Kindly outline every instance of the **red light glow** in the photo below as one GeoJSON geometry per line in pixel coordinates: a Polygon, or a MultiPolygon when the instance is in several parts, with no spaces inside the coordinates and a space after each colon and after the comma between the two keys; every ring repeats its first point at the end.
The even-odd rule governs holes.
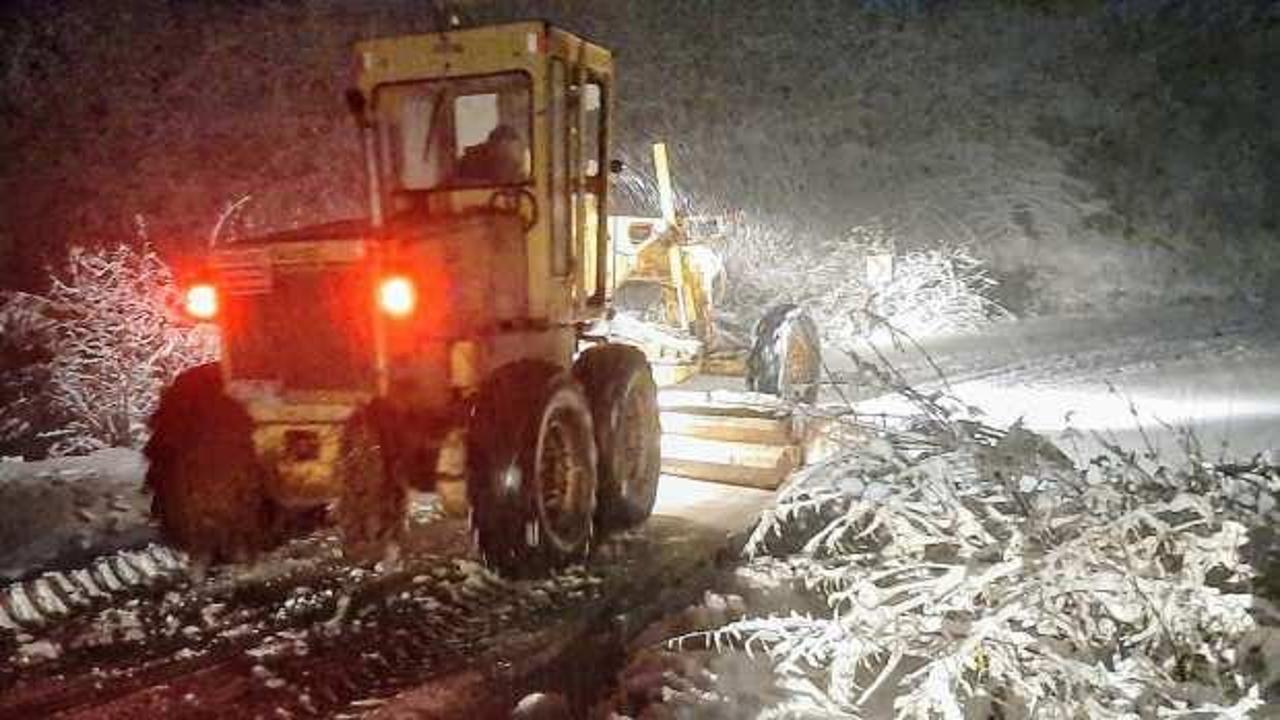
{"type": "Polygon", "coordinates": [[[218,295],[216,289],[212,284],[201,284],[191,285],[186,291],[184,299],[185,310],[192,317],[201,320],[209,320],[216,316],[218,309],[218,295]]]}
{"type": "Polygon", "coordinates": [[[410,280],[402,276],[391,276],[384,279],[380,284],[378,290],[378,302],[383,311],[394,317],[404,317],[413,312],[416,302],[415,288],[410,280]]]}

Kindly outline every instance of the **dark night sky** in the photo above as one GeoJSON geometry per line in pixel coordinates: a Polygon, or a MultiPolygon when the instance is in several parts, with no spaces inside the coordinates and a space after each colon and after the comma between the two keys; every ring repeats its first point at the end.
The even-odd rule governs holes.
{"type": "MultiPolygon", "coordinates": [[[[1242,278],[1258,286],[1279,285],[1280,135],[1274,68],[1280,67],[1280,4],[1273,2],[835,2],[595,2],[466,3],[476,19],[547,16],[618,50],[620,153],[636,171],[623,184],[643,187],[647,142],[660,137],[673,144],[678,184],[693,210],[743,209],[756,224],[815,247],[871,220],[888,225],[908,246],[963,239],[1029,295],[1018,301],[1052,310],[1102,292],[1149,300],[1226,288],[1242,278]]],[[[197,247],[225,204],[249,193],[244,231],[290,226],[360,213],[358,150],[340,96],[349,81],[349,43],[361,37],[432,29],[434,19],[421,2],[279,2],[266,4],[126,0],[118,2],[9,3],[3,13],[4,61],[0,145],[4,160],[0,271],[5,286],[32,286],[65,245],[132,238],[141,228],[167,252],[197,247]]]]}

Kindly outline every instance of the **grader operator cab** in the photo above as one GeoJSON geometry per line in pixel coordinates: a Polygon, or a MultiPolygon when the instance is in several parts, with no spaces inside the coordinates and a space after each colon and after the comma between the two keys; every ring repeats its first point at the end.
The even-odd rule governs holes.
{"type": "Polygon", "coordinates": [[[213,250],[205,273],[186,290],[189,311],[221,328],[221,361],[183,372],[162,395],[145,450],[154,514],[169,541],[211,561],[232,561],[270,548],[333,513],[349,550],[378,552],[404,532],[410,488],[437,492],[447,513],[468,516],[485,562],[508,574],[535,574],[583,559],[596,532],[641,523],[653,508],[660,468],[659,410],[650,364],[638,347],[609,341],[613,278],[608,218],[613,63],[609,51],[543,22],[527,22],[357,43],[358,79],[347,97],[360,129],[368,175],[368,219],[316,226],[238,242],[213,250]]]}

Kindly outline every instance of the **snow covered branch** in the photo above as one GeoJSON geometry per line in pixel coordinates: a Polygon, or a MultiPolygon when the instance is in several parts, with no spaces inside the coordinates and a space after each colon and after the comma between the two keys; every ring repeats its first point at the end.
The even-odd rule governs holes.
{"type": "Polygon", "coordinates": [[[1260,569],[1253,546],[1275,519],[1275,505],[1256,498],[1280,492],[1280,473],[1260,462],[1221,466],[1190,462],[1182,467],[1146,467],[1142,458],[1103,456],[1081,469],[1043,438],[1018,425],[1002,430],[956,419],[944,433],[937,417],[888,429],[846,421],[863,440],[793,478],[776,507],[765,513],[747,544],[747,557],[764,572],[784,566],[797,590],[825,602],[829,617],[785,616],[749,618],[683,638],[766,656],[781,684],[810,686],[818,695],[804,699],[810,712],[858,717],[889,697],[897,717],[912,718],[1017,717],[1112,718],[1195,716],[1196,711],[1240,719],[1280,694],[1280,612],[1265,596],[1270,570],[1260,569]],[[1238,500],[1242,477],[1255,492],[1252,505],[1238,500]]]}
{"type": "Polygon", "coordinates": [[[55,275],[45,299],[49,307],[49,400],[68,421],[55,435],[52,454],[72,454],[110,446],[138,446],[145,438],[145,421],[157,398],[159,390],[180,370],[212,358],[215,340],[206,329],[183,327],[174,320],[175,288],[170,271],[149,243],[141,243],[97,250],[72,249],[64,269],[55,275]]]}
{"type": "Polygon", "coordinates": [[[948,242],[929,248],[900,251],[891,232],[875,224],[852,228],[846,237],[814,249],[749,225],[725,249],[731,280],[732,300],[745,307],[763,307],[782,299],[805,306],[817,319],[824,336],[837,345],[847,345],[890,327],[918,336],[969,331],[1010,315],[992,298],[996,282],[988,273],[985,263],[964,244],[948,242]]]}

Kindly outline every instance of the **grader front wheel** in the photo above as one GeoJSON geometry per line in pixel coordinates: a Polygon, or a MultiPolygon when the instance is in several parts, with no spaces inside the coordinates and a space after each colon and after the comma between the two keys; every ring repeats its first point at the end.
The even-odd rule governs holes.
{"type": "Polygon", "coordinates": [[[747,385],[749,390],[776,395],[786,400],[806,402],[813,402],[817,399],[822,365],[820,342],[817,326],[804,310],[792,304],[783,304],[770,309],[755,326],[753,345],[747,359],[747,385]]]}

